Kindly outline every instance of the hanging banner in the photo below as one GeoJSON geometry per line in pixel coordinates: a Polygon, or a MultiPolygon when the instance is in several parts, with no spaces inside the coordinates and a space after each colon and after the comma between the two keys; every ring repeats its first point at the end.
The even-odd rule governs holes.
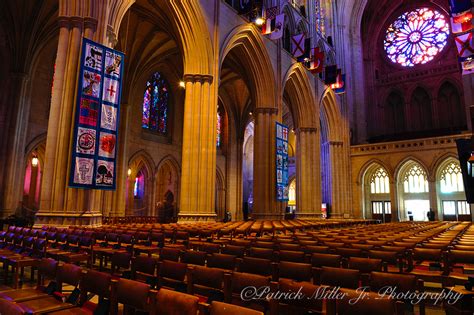
{"type": "Polygon", "coordinates": [[[83,42],[78,87],[77,104],[75,118],[71,169],[69,183],[69,187],[109,190],[116,190],[116,157],[117,153],[119,108],[123,76],[124,54],[84,38],[83,42]]]}
{"type": "Polygon", "coordinates": [[[288,136],[289,128],[286,126],[276,122],[276,181],[277,201],[289,201],[288,188],[288,136]]]}

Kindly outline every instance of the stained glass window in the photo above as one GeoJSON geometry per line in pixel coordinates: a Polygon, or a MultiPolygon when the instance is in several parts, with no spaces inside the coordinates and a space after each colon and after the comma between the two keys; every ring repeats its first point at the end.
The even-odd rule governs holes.
{"type": "Polygon", "coordinates": [[[427,8],[419,8],[412,11],[405,12],[400,16],[387,28],[384,43],[384,48],[389,59],[393,62],[406,67],[411,67],[417,64],[424,64],[432,60],[446,46],[449,33],[449,26],[444,15],[435,10],[427,8]]]}
{"type": "Polygon", "coordinates": [[[167,120],[169,112],[169,87],[167,82],[159,72],[155,72],[147,82],[143,100],[143,104],[142,127],[151,130],[156,131],[161,134],[167,134],[168,124],[167,120]]]}
{"type": "Polygon", "coordinates": [[[220,110],[220,106],[218,106],[217,115],[217,128],[216,147],[219,148],[220,148],[222,143],[222,115],[220,110]]]}

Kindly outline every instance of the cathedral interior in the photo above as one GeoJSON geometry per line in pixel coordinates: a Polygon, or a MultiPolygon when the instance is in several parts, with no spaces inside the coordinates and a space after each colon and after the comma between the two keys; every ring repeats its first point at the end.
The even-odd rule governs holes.
{"type": "MultiPolygon", "coordinates": [[[[186,305],[177,306],[180,291],[193,296],[193,276],[199,281],[206,277],[205,270],[169,265],[168,269],[186,273],[186,281],[170,289],[160,278],[167,262],[196,265],[197,253],[205,253],[205,269],[226,265],[212,255],[234,255],[239,261],[229,279],[248,273],[272,278],[284,290],[301,287],[294,282],[282,284],[277,273],[259,273],[266,262],[247,259],[268,259],[266,270],[303,270],[306,266],[281,266],[286,251],[293,251],[287,261],[309,265],[309,279],[295,275],[280,276],[313,285],[324,285],[355,289],[366,280],[391,283],[384,273],[403,275],[425,283],[421,293],[431,282],[440,284],[435,291],[456,288],[465,303],[417,304],[410,314],[472,314],[472,292],[468,288],[468,271],[455,276],[455,264],[474,264],[474,207],[474,134],[474,82],[473,3],[466,0],[24,0],[0,0],[0,215],[3,231],[0,235],[0,262],[4,263],[5,281],[17,289],[25,268],[43,270],[46,258],[61,262],[53,268],[73,275],[84,264],[90,269],[77,284],[111,266],[111,274],[120,269],[120,254],[130,252],[129,265],[147,256],[157,260],[156,284],[143,288],[158,307],[131,305],[132,309],[158,314],[290,314],[292,304],[254,300],[255,305],[223,289],[224,298],[205,307],[188,296],[186,305]],[[358,268],[356,259],[382,260],[378,269],[356,272],[368,275],[352,287],[348,270],[358,268]],[[2,256],[6,250],[28,257],[30,262],[2,256]],[[421,269],[416,267],[418,261],[431,261],[421,269]],[[12,285],[7,279],[10,265],[13,273],[12,285]],[[323,273],[316,279],[311,268],[323,273]],[[81,241],[90,237],[90,248],[81,241]],[[272,254],[265,254],[263,248],[272,248],[272,254]],[[246,247],[241,256],[236,247],[246,247]]],[[[320,305],[303,305],[319,314],[404,314],[392,297],[375,305],[328,298],[320,305]]],[[[36,309],[23,299],[6,298],[0,289],[0,314],[75,314],[74,308],[64,313],[61,308],[36,309]],[[14,302],[3,306],[4,298],[14,302]]],[[[113,283],[106,277],[111,286],[110,303],[105,314],[128,314],[127,299],[119,295],[143,284],[113,283]]],[[[266,285],[264,278],[245,280],[266,285]]]]}

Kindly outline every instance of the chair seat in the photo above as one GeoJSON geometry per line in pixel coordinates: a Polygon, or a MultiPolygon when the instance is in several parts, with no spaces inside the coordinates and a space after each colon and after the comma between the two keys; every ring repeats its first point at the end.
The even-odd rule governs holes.
{"type": "Polygon", "coordinates": [[[1,292],[0,293],[0,297],[1,299],[5,299],[11,301],[20,302],[29,300],[42,298],[49,297],[49,295],[39,290],[33,289],[21,289],[19,290],[12,290],[1,292]]]}
{"type": "Polygon", "coordinates": [[[33,300],[25,301],[18,304],[26,311],[33,314],[44,313],[48,313],[61,310],[75,307],[74,305],[67,303],[63,303],[59,301],[53,297],[49,297],[45,298],[41,298],[33,300]]]}

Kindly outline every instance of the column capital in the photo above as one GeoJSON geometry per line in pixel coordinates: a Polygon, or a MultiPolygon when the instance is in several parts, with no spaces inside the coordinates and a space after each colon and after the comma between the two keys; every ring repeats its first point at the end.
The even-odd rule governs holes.
{"type": "Polygon", "coordinates": [[[254,109],[254,113],[259,114],[278,114],[278,109],[276,108],[270,107],[272,108],[258,107],[254,109]]]}
{"type": "Polygon", "coordinates": [[[84,20],[84,27],[87,29],[92,29],[94,32],[96,29],[98,24],[98,20],[96,18],[92,17],[85,17],[84,20]]]}
{"type": "Polygon", "coordinates": [[[315,133],[317,132],[317,128],[307,127],[301,127],[296,130],[297,133],[315,133]]]}
{"type": "Polygon", "coordinates": [[[70,25],[73,27],[80,28],[82,28],[84,23],[84,18],[79,16],[73,16],[69,17],[70,21],[70,25]]]}
{"type": "Polygon", "coordinates": [[[71,24],[70,22],[70,18],[65,16],[59,16],[58,19],[58,24],[60,28],[70,28],[71,24]]]}
{"type": "Polygon", "coordinates": [[[332,146],[341,146],[343,145],[343,141],[328,141],[327,143],[332,146]]]}
{"type": "Polygon", "coordinates": [[[213,77],[212,75],[196,74],[186,74],[183,76],[183,80],[186,82],[196,83],[197,82],[203,83],[207,82],[208,83],[212,83],[213,81],[213,77]]]}

